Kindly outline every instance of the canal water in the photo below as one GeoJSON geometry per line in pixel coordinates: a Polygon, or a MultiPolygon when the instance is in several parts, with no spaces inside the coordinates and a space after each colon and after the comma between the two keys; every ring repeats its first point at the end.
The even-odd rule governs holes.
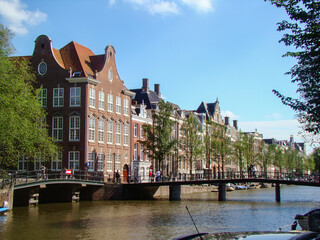
{"type": "Polygon", "coordinates": [[[185,206],[187,206],[200,232],[245,231],[274,231],[278,229],[289,230],[296,214],[303,214],[316,207],[320,207],[320,188],[300,186],[281,187],[281,203],[276,203],[274,188],[227,192],[227,202],[217,202],[218,193],[212,192],[198,194],[182,195],[182,201],[172,202],[165,199],[150,201],[106,201],[40,205],[36,207],[24,207],[16,208],[5,216],[0,216],[0,239],[6,240],[17,239],[31,240],[48,239],[78,240],[83,239],[115,240],[128,239],[138,240],[151,239],[172,239],[176,237],[195,233],[196,230],[185,206]]]}

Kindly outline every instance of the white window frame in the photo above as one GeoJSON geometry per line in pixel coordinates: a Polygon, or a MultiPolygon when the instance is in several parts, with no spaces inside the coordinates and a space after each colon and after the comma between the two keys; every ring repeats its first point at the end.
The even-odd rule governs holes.
{"type": "Polygon", "coordinates": [[[143,149],[144,151],[143,145],[140,144],[140,161],[144,161],[144,154],[143,149]]]}
{"type": "Polygon", "coordinates": [[[56,171],[62,170],[62,163],[63,155],[61,151],[59,151],[56,155],[55,157],[52,157],[51,166],[51,170],[56,171]]]}
{"type": "Polygon", "coordinates": [[[138,124],[136,123],[134,123],[134,137],[138,137],[138,124]]]}
{"type": "Polygon", "coordinates": [[[18,171],[25,171],[27,170],[27,166],[28,158],[25,154],[22,154],[18,156],[18,171]]]}
{"type": "Polygon", "coordinates": [[[113,112],[113,95],[112,94],[108,94],[108,112],[113,112]]]}
{"type": "Polygon", "coordinates": [[[59,116],[57,116],[52,118],[52,139],[55,141],[62,141],[63,139],[63,117],[59,116]]]}
{"type": "Polygon", "coordinates": [[[104,153],[98,153],[97,159],[98,161],[97,171],[102,172],[104,171],[104,165],[105,157],[104,153]]]}
{"type": "Polygon", "coordinates": [[[88,171],[93,172],[95,171],[95,152],[89,152],[88,155],[88,162],[89,164],[87,165],[88,169],[88,171]]]}
{"type": "Polygon", "coordinates": [[[137,160],[138,158],[138,145],[136,142],[134,145],[134,151],[133,160],[137,160]]]}
{"type": "Polygon", "coordinates": [[[140,138],[144,138],[144,130],[142,125],[140,125],[140,138]]]}
{"type": "Polygon", "coordinates": [[[46,107],[47,105],[47,89],[45,88],[41,88],[40,93],[40,94],[39,98],[38,98],[41,103],[42,108],[43,107],[46,107]]]}
{"type": "Polygon", "coordinates": [[[120,154],[116,154],[115,157],[115,171],[120,171],[121,167],[121,155],[120,154]]]}
{"type": "Polygon", "coordinates": [[[108,172],[112,172],[113,170],[113,154],[109,153],[107,155],[107,167],[106,171],[108,172]]]}
{"type": "Polygon", "coordinates": [[[105,123],[104,119],[99,119],[98,122],[98,142],[100,143],[104,143],[104,135],[105,123]]]}
{"type": "Polygon", "coordinates": [[[113,123],[112,121],[108,121],[107,126],[107,143],[109,144],[113,144],[113,123]]]}
{"type": "Polygon", "coordinates": [[[96,92],[94,88],[89,88],[89,107],[94,108],[95,108],[95,100],[96,92]]]}
{"type": "Polygon", "coordinates": [[[73,107],[77,107],[81,105],[81,88],[79,87],[71,87],[70,90],[70,106],[73,107]]]}
{"type": "Polygon", "coordinates": [[[117,96],[116,97],[116,114],[121,114],[121,97],[117,96]]]}
{"type": "Polygon", "coordinates": [[[69,151],[68,156],[68,167],[69,169],[73,168],[75,170],[79,170],[80,155],[80,151],[69,151]]]}
{"type": "Polygon", "coordinates": [[[69,121],[69,141],[80,141],[80,116],[70,116],[69,121]]]}
{"type": "Polygon", "coordinates": [[[105,93],[103,91],[99,91],[99,102],[98,106],[99,110],[105,110],[105,93]]]}
{"type": "Polygon", "coordinates": [[[64,88],[53,88],[53,107],[63,107],[64,105],[64,88]]]}
{"type": "Polygon", "coordinates": [[[121,123],[118,123],[117,121],[116,126],[116,145],[121,145],[121,123]]]}
{"type": "Polygon", "coordinates": [[[88,138],[89,142],[94,142],[95,140],[95,118],[91,117],[89,119],[89,131],[88,138]]]}
{"type": "Polygon", "coordinates": [[[123,113],[126,117],[127,116],[129,115],[129,100],[128,99],[124,99],[123,104],[124,106],[123,113]]]}
{"type": "Polygon", "coordinates": [[[128,146],[129,144],[129,124],[124,124],[124,128],[123,132],[124,130],[123,137],[123,144],[124,146],[128,146]]]}

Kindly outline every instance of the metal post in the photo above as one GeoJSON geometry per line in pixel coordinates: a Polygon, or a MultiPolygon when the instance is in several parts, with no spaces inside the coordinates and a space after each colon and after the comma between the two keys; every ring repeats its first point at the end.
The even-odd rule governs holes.
{"type": "Polygon", "coordinates": [[[226,201],[226,183],[219,183],[219,190],[218,195],[219,193],[218,197],[218,200],[221,201],[226,201]]]}
{"type": "Polygon", "coordinates": [[[280,184],[278,183],[276,183],[275,188],[275,193],[276,197],[275,195],[276,201],[277,202],[281,202],[280,188],[280,184]]]}

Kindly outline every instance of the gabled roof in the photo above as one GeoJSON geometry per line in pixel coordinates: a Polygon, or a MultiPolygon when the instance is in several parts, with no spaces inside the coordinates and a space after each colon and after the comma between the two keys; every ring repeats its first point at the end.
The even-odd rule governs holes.
{"type": "Polygon", "coordinates": [[[94,54],[90,49],[79,44],[73,41],[68,44],[59,50],[58,51],[54,51],[56,55],[55,56],[57,60],[61,59],[63,63],[63,65],[65,69],[70,69],[70,67],[74,73],[76,71],[81,72],[81,76],[83,76],[87,77],[90,75],[94,75],[94,70],[92,65],[90,56],[94,56],[94,54]],[[59,58],[59,54],[60,52],[60,56],[59,58]]]}
{"type": "Polygon", "coordinates": [[[207,105],[207,103],[203,101],[200,105],[196,111],[198,113],[205,113],[208,120],[211,117],[213,117],[215,112],[217,102],[213,103],[208,103],[207,105]]]}
{"type": "Polygon", "coordinates": [[[153,105],[157,105],[161,100],[162,98],[158,96],[155,92],[150,90],[147,92],[145,92],[141,89],[131,89],[130,91],[134,92],[137,95],[132,99],[138,103],[136,104],[140,104],[144,103],[147,107],[147,109],[152,109],[153,107],[153,105]]]}

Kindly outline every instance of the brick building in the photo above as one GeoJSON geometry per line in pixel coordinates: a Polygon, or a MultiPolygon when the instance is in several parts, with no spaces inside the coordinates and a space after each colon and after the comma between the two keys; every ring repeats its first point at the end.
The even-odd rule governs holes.
{"type": "MultiPolygon", "coordinates": [[[[59,171],[64,168],[72,168],[76,171],[79,170],[98,171],[107,178],[112,178],[117,169],[126,179],[130,164],[130,140],[131,96],[134,94],[127,89],[118,74],[115,61],[115,49],[111,46],[106,46],[104,54],[96,55],[88,48],[72,41],[61,49],[52,48],[52,42],[49,37],[42,35],[35,40],[35,46],[33,54],[30,58],[30,62],[37,72],[37,78],[36,87],[41,88],[40,98],[42,106],[46,108],[48,114],[46,120],[51,137],[63,148],[59,155],[46,164],[47,169],[59,171]]],[[[19,170],[26,170],[25,158],[19,158],[19,170]]],[[[34,164],[34,170],[38,169],[40,164],[44,164],[44,159],[39,158],[39,162],[34,164]]]]}

